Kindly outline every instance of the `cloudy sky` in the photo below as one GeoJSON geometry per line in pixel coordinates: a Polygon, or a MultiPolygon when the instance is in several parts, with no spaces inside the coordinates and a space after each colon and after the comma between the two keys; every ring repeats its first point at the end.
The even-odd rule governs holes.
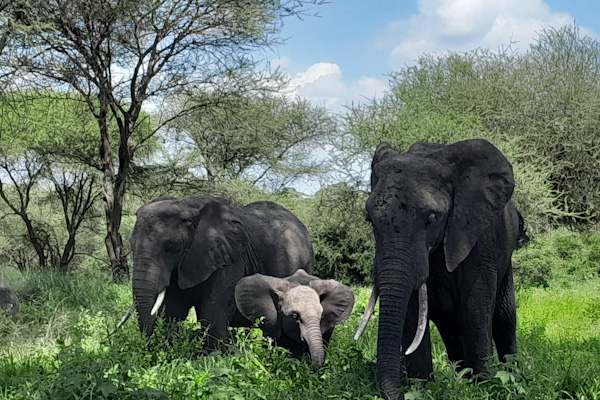
{"type": "Polygon", "coordinates": [[[464,51],[480,47],[494,49],[515,41],[514,47],[524,50],[544,26],[559,26],[576,21],[584,33],[596,37],[600,31],[600,4],[595,0],[347,0],[331,0],[332,3],[313,8],[321,16],[286,20],[282,35],[288,39],[286,43],[268,56],[272,66],[277,66],[290,77],[295,92],[319,105],[323,105],[341,113],[345,104],[362,101],[381,95],[387,86],[387,73],[414,62],[420,52],[464,51]]]}

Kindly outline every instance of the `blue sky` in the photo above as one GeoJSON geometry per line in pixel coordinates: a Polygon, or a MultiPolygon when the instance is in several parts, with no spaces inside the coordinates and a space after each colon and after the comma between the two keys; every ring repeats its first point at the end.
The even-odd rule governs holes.
{"type": "Polygon", "coordinates": [[[315,104],[324,105],[335,111],[342,111],[345,104],[379,96],[384,92],[387,84],[386,74],[414,61],[420,52],[443,52],[449,50],[465,51],[479,47],[495,48],[512,40],[518,42],[516,47],[524,51],[542,27],[559,26],[576,21],[584,33],[596,37],[600,31],[600,3],[594,0],[471,0],[332,0],[332,3],[312,8],[320,17],[291,18],[286,20],[282,35],[289,40],[269,55],[272,65],[277,66],[290,77],[293,90],[315,104]]]}

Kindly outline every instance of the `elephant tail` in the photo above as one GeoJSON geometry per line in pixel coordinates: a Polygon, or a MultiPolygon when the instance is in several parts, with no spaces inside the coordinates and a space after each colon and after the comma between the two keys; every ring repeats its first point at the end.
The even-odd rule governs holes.
{"type": "Polygon", "coordinates": [[[518,230],[519,228],[517,239],[516,247],[517,249],[522,248],[527,246],[530,241],[530,237],[527,234],[527,227],[526,229],[524,218],[521,213],[517,210],[518,222],[518,230]]]}

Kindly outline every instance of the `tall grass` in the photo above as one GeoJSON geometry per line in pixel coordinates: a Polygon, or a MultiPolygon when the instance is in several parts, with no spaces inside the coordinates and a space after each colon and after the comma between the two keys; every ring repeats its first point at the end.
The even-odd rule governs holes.
{"type": "MultiPolygon", "coordinates": [[[[355,342],[352,337],[368,300],[369,287],[354,287],[357,299],[354,312],[344,325],[337,327],[330,345],[325,367],[315,373],[307,361],[288,358],[285,350],[276,347],[256,329],[232,329],[233,340],[223,352],[206,353],[202,348],[202,336],[192,318],[175,328],[160,326],[150,341],[141,336],[134,321],[127,323],[114,337],[106,337],[132,302],[129,285],[112,285],[109,276],[61,275],[31,271],[23,275],[11,269],[1,269],[0,273],[9,280],[22,299],[20,313],[14,318],[0,317],[0,399],[372,399],[378,399],[380,394],[375,375],[377,314],[360,341],[355,342]]],[[[406,390],[406,399],[600,399],[600,277],[585,274],[560,275],[555,269],[577,255],[594,253],[595,239],[573,234],[568,239],[553,237],[535,239],[531,247],[521,250],[517,258],[539,259],[544,248],[559,279],[549,278],[546,285],[522,285],[518,292],[518,367],[493,363],[494,379],[474,384],[465,374],[455,372],[447,360],[442,342],[434,326],[432,330],[435,379],[427,383],[413,382],[406,390]],[[556,253],[556,240],[565,245],[556,253]]],[[[590,268],[589,259],[577,268],[590,268]]]]}

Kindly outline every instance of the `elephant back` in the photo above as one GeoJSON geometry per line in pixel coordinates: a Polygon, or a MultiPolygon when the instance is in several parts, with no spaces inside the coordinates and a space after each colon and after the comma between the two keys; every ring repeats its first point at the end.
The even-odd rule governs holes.
{"type": "Polygon", "coordinates": [[[250,235],[257,254],[261,258],[263,274],[278,277],[283,277],[291,275],[300,268],[312,274],[314,268],[314,252],[308,229],[291,211],[276,203],[269,201],[259,201],[246,205],[243,209],[248,218],[250,235]]]}

